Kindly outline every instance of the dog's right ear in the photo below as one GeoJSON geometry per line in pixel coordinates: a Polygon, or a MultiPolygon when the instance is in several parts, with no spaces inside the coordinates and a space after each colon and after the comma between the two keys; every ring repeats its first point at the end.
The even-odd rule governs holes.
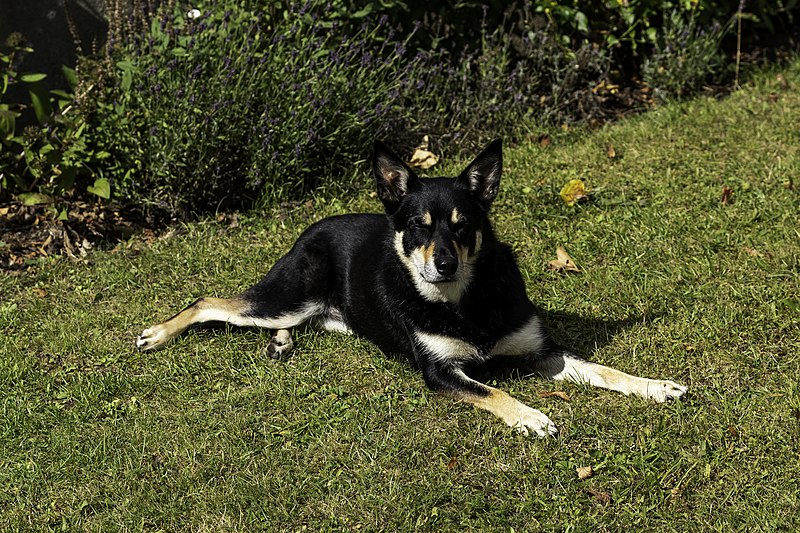
{"type": "Polygon", "coordinates": [[[409,167],[382,142],[376,141],[374,145],[373,160],[373,173],[376,183],[378,196],[382,202],[388,214],[393,214],[397,209],[402,199],[411,188],[415,186],[419,179],[409,167]]]}

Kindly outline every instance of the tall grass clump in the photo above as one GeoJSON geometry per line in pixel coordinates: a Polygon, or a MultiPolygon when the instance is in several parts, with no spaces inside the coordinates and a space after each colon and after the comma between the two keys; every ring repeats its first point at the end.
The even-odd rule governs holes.
{"type": "Polygon", "coordinates": [[[319,185],[321,178],[338,175],[366,156],[371,141],[395,125],[401,92],[411,87],[408,74],[416,62],[409,58],[403,41],[395,39],[384,18],[346,29],[327,6],[317,1],[292,2],[283,9],[251,10],[236,2],[211,1],[201,1],[189,12],[183,5],[165,6],[154,12],[144,32],[124,32],[110,37],[111,80],[106,89],[105,102],[97,108],[95,131],[99,141],[118,163],[110,172],[117,194],[156,209],[180,214],[283,198],[319,185]]]}

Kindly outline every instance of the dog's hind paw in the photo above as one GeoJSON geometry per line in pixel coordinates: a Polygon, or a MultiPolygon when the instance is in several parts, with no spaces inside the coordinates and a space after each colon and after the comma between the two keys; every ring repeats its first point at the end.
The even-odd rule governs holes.
{"type": "Polygon", "coordinates": [[[287,330],[278,330],[275,335],[271,339],[269,344],[266,349],[267,354],[273,359],[282,360],[287,358],[293,347],[293,341],[290,332],[287,330]]]}
{"type": "Polygon", "coordinates": [[[146,329],[136,338],[136,346],[138,350],[143,351],[153,350],[162,346],[168,342],[171,338],[167,329],[162,325],[157,325],[146,329]]]}
{"type": "Polygon", "coordinates": [[[646,385],[645,396],[659,403],[680,400],[685,398],[687,394],[688,388],[684,386],[669,380],[648,380],[646,385]]]}

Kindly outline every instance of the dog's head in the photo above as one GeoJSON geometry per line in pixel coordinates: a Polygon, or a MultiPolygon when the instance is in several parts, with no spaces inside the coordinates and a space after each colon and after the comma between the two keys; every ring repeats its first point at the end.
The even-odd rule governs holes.
{"type": "Polygon", "coordinates": [[[502,169],[502,142],[498,139],[489,144],[456,178],[419,178],[404,162],[380,142],[376,142],[374,150],[373,171],[377,186],[378,195],[394,225],[396,251],[422,296],[431,301],[458,302],[471,281],[475,262],[480,251],[484,232],[489,229],[487,215],[492,202],[497,195],[502,169]]]}

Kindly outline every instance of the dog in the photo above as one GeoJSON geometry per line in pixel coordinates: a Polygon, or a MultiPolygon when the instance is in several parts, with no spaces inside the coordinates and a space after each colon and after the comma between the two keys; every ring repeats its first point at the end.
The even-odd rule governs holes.
{"type": "Polygon", "coordinates": [[[386,214],[348,214],[326,218],[308,227],[292,247],[257,284],[231,299],[201,298],[168,320],[144,330],[135,343],[140,350],[157,349],[192,326],[212,322],[277,330],[266,350],[275,358],[284,358],[294,345],[289,329],[307,322],[328,330],[357,334],[375,343],[386,354],[409,354],[430,389],[487,410],[524,435],[555,436],[558,429],[548,417],[497,388],[489,386],[467,375],[470,368],[501,358],[515,360],[546,378],[579,382],[663,402],[684,398],[688,388],[672,381],[641,378],[582,359],[554,343],[546,333],[533,305],[526,295],[524,281],[510,248],[496,239],[488,214],[498,193],[502,170],[502,141],[498,139],[490,143],[457,177],[421,178],[383,143],[375,142],[371,170],[386,214]]]}

